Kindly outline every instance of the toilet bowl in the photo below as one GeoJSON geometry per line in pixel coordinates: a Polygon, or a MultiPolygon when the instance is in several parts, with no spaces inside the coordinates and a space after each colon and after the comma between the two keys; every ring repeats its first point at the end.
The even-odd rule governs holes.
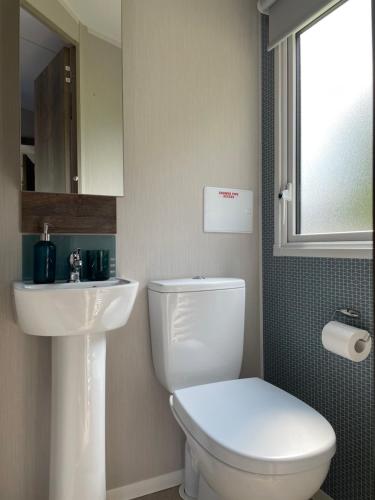
{"type": "Polygon", "coordinates": [[[185,459],[185,481],[179,492],[184,499],[211,500],[308,500],[318,491],[328,472],[331,460],[335,452],[335,433],[326,419],[306,404],[289,394],[258,378],[238,379],[242,362],[244,335],[245,281],[235,278],[202,278],[194,279],[160,280],[149,283],[148,292],[153,363],[158,380],[172,394],[170,400],[172,412],[186,436],[185,459]]]}
{"type": "Polygon", "coordinates": [[[202,500],[310,500],[319,489],[327,475],[330,465],[330,461],[319,466],[314,469],[293,474],[283,475],[264,475],[251,473],[234,468],[220,461],[211,455],[197,443],[189,439],[188,443],[198,460],[199,466],[198,472],[201,474],[212,490],[207,494],[207,485],[202,492],[200,482],[196,497],[184,496],[185,484],[181,490],[181,498],[195,498],[202,500]]]}
{"type": "Polygon", "coordinates": [[[320,414],[298,399],[262,380],[253,378],[204,385],[176,391],[171,397],[172,412],[187,437],[187,466],[191,471],[184,489],[186,498],[236,500],[308,500],[318,491],[328,472],[331,460],[335,452],[335,434],[330,424],[320,414]],[[201,474],[213,492],[207,494],[207,487],[201,489],[198,482],[201,474]]]}

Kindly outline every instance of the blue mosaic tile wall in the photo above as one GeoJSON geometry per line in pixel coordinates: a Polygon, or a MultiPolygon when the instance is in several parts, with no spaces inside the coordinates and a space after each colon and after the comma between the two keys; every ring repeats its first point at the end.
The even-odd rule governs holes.
{"type": "Polygon", "coordinates": [[[374,333],[373,305],[372,261],[356,259],[338,259],[294,257],[273,257],[274,220],[274,54],[266,51],[268,28],[268,19],[263,15],[262,24],[262,75],[263,79],[262,96],[263,171],[262,180],[263,204],[263,271],[264,297],[264,353],[265,379],[303,400],[324,415],[334,427],[337,437],[337,452],[323,490],[335,500],[375,500],[374,489],[375,455],[374,444],[375,418],[374,405],[374,353],[365,361],[357,364],[326,351],[321,344],[321,330],[330,319],[334,310],[345,305],[361,311],[361,318],[357,325],[374,333]]]}
{"type": "MultiPolygon", "coordinates": [[[[110,276],[114,277],[116,273],[116,238],[112,235],[59,235],[51,234],[51,240],[56,246],[56,281],[66,281],[69,276],[69,272],[68,257],[73,249],[79,248],[81,249],[83,264],[82,279],[86,279],[86,250],[108,250],[110,261],[110,276]]],[[[33,281],[33,248],[35,243],[39,241],[40,236],[34,235],[22,235],[22,279],[25,281],[33,281]]]]}

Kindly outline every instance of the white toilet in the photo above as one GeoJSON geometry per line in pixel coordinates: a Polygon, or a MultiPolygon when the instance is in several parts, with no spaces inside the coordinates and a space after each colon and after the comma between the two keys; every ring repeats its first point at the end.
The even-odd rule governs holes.
{"type": "Polygon", "coordinates": [[[224,278],[161,280],[150,282],[148,289],[153,361],[158,380],[172,394],[170,401],[173,414],[187,437],[185,452],[185,482],[179,490],[184,499],[213,500],[308,500],[318,491],[328,472],[331,460],[335,453],[336,440],[334,430],[325,418],[302,401],[258,378],[238,379],[242,362],[244,329],[245,285],[244,280],[224,278]]]}

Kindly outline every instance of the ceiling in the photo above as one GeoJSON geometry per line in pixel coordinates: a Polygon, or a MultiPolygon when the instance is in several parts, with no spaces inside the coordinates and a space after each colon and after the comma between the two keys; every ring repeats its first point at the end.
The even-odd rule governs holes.
{"type": "Polygon", "coordinates": [[[67,45],[59,36],[21,7],[20,12],[20,58],[21,100],[22,108],[33,111],[34,107],[34,81],[49,63],[63,47],[67,45]]]}
{"type": "Polygon", "coordinates": [[[88,28],[90,32],[116,45],[121,46],[121,0],[58,0],[70,13],[76,19],[88,28]]]}

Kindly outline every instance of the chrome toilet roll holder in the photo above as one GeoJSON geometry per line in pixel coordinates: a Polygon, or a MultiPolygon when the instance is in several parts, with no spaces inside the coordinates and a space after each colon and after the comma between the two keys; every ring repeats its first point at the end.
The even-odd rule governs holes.
{"type": "Polygon", "coordinates": [[[332,321],[335,318],[336,314],[341,314],[352,319],[359,319],[360,317],[360,312],[350,308],[340,308],[335,310],[331,318],[332,321]]]}

